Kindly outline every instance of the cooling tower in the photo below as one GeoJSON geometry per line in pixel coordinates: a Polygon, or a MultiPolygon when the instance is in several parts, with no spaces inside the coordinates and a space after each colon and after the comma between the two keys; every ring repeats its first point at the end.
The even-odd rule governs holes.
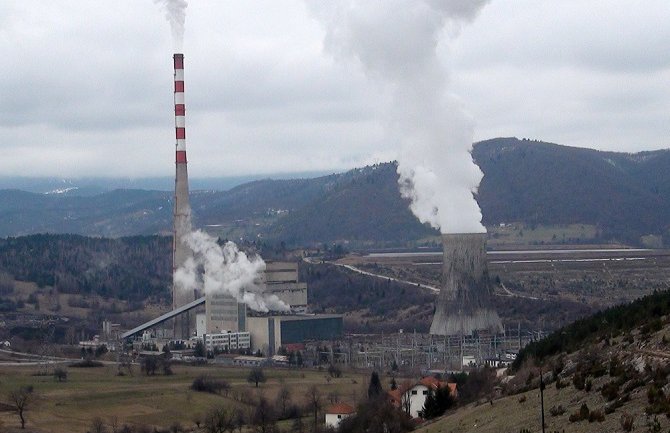
{"type": "Polygon", "coordinates": [[[502,332],[502,325],[499,317],[490,305],[492,290],[489,280],[486,258],[486,233],[470,233],[466,234],[442,234],[443,252],[443,280],[441,289],[436,302],[436,310],[430,330],[430,334],[439,335],[471,335],[476,331],[502,332]]]}
{"type": "MultiPolygon", "coordinates": [[[[176,146],[176,167],[173,224],[173,276],[176,270],[183,265],[192,252],[190,248],[183,242],[183,238],[191,231],[188,178],[185,139],[185,111],[184,88],[184,59],[183,54],[174,54],[174,94],[175,116],[176,146]]],[[[174,328],[174,338],[179,339],[188,339],[190,335],[190,328],[191,322],[188,311],[175,319],[174,328]]],[[[195,300],[195,293],[179,287],[173,279],[173,309],[177,308],[195,300]]]]}

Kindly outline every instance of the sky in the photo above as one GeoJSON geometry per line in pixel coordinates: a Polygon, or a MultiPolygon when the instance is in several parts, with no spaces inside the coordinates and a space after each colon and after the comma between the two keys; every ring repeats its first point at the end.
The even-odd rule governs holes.
{"type": "MultiPolygon", "coordinates": [[[[663,0],[641,2],[574,0],[491,0],[470,23],[447,25],[437,42],[438,54],[447,74],[448,87],[473,120],[475,140],[512,136],[603,150],[631,152],[670,148],[670,2],[663,0]]],[[[382,120],[391,100],[388,89],[354,62],[344,61],[324,48],[325,30],[314,14],[314,7],[300,0],[188,1],[184,41],[189,174],[198,178],[286,172],[335,171],[396,159],[400,149],[382,120]]],[[[150,0],[72,1],[3,0],[0,4],[0,51],[5,58],[0,67],[0,150],[0,173],[5,176],[106,177],[140,177],[169,176],[174,173],[172,35],[162,7],[150,0]]],[[[379,32],[403,32],[390,23],[379,32]]]]}

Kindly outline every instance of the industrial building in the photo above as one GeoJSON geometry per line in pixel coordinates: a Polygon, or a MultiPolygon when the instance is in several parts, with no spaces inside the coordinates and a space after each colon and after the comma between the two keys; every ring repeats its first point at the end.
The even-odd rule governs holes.
{"type": "Polygon", "coordinates": [[[255,282],[267,295],[274,295],[290,307],[290,315],[271,315],[248,317],[246,304],[227,294],[214,292],[204,293],[200,289],[182,287],[174,274],[194,255],[187,242],[191,227],[186,149],[184,81],[184,54],[174,54],[174,101],[176,152],[175,161],[176,167],[173,224],[173,310],[122,334],[120,338],[130,338],[152,329],[156,336],[161,335],[163,340],[194,341],[202,339],[208,351],[246,349],[250,346],[272,356],[283,344],[301,343],[310,340],[332,340],[342,336],[342,315],[308,315],[308,293],[306,283],[299,282],[298,262],[267,262],[265,269],[255,282]],[[163,329],[157,329],[158,325],[163,325],[163,329]]]}
{"type": "Polygon", "coordinates": [[[265,293],[275,295],[281,300],[290,306],[292,312],[301,313],[307,312],[307,285],[303,282],[299,282],[297,262],[277,262],[267,261],[265,270],[261,276],[261,282],[265,293]]]}
{"type": "Polygon", "coordinates": [[[243,349],[250,349],[250,332],[221,332],[223,333],[205,334],[202,336],[205,349],[209,352],[234,350],[243,349]]]}
{"type": "Polygon", "coordinates": [[[304,314],[300,315],[272,315],[255,317],[251,316],[247,318],[247,329],[251,336],[252,351],[260,350],[267,356],[274,355],[281,346],[288,344],[300,343],[311,340],[316,341],[333,340],[341,338],[343,333],[343,316],[335,314],[325,314],[315,315],[304,314]]]}

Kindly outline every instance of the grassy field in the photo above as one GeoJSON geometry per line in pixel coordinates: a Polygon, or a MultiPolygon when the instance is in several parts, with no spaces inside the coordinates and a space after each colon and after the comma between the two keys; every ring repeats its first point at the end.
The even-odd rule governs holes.
{"type": "Polygon", "coordinates": [[[532,227],[521,223],[514,223],[503,226],[495,226],[487,227],[489,234],[488,246],[492,247],[539,244],[582,243],[587,242],[594,239],[597,234],[596,226],[584,224],[554,225],[546,226],[540,225],[532,227]]]}
{"type": "MultiPolygon", "coordinates": [[[[0,367],[0,401],[5,403],[8,391],[18,387],[34,385],[35,401],[28,409],[26,427],[38,432],[68,433],[84,432],[90,428],[91,420],[98,415],[107,423],[116,417],[121,424],[146,425],[166,428],[176,421],[185,426],[193,426],[196,418],[201,417],[211,407],[223,405],[228,408],[240,407],[247,412],[254,409],[249,404],[240,402],[261,394],[273,402],[280,387],[284,385],[290,390],[293,403],[304,405],[306,391],[312,385],[318,385],[325,403],[329,394],[338,394],[341,401],[353,403],[364,394],[369,375],[345,372],[340,378],[326,379],[328,373],[310,370],[265,369],[267,382],[256,388],[246,380],[249,369],[230,367],[200,367],[174,366],[174,375],[149,377],[140,374],[137,368],[133,376],[116,376],[116,366],[107,366],[99,368],[68,368],[68,381],[59,383],[51,376],[34,376],[39,367],[0,367]],[[189,389],[193,379],[203,374],[228,381],[232,388],[227,396],[195,392],[189,389]]],[[[17,414],[0,411],[0,430],[18,428],[20,424],[17,414]]]]}

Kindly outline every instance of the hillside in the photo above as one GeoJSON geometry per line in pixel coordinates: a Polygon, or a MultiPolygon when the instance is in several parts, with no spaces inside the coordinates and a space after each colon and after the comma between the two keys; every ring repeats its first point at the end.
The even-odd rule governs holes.
{"type": "Polygon", "coordinates": [[[456,433],[473,431],[475,424],[477,432],[499,432],[540,431],[539,377],[541,373],[546,386],[544,396],[546,431],[596,432],[607,431],[666,431],[670,425],[670,384],[669,380],[670,366],[670,292],[658,292],[627,305],[618,306],[578,321],[557,331],[547,338],[531,344],[520,353],[514,368],[502,381],[499,394],[493,393],[479,401],[487,404],[473,404],[462,407],[432,424],[417,430],[423,433],[452,432],[456,433]]]}
{"type": "Polygon", "coordinates": [[[491,140],[479,143],[474,147],[473,156],[485,174],[479,190],[479,201],[486,224],[514,221],[523,221],[530,224],[568,224],[573,223],[592,224],[602,228],[604,239],[619,238],[630,240],[646,233],[661,233],[667,231],[670,218],[670,150],[631,154],[605,152],[509,138],[491,140]]]}
{"type": "MultiPolygon", "coordinates": [[[[485,224],[491,226],[512,222],[523,223],[529,226],[546,225],[586,224],[595,227],[596,240],[639,243],[642,234],[668,235],[670,216],[670,150],[629,154],[597,151],[513,138],[500,138],[476,143],[472,155],[485,173],[478,196],[485,224]]],[[[259,180],[243,184],[226,191],[195,191],[190,194],[196,227],[206,227],[221,237],[255,239],[261,238],[297,244],[352,241],[357,245],[403,244],[437,234],[434,230],[418,223],[399,194],[394,163],[385,163],[331,175],[308,179],[259,180]]],[[[114,237],[171,232],[172,192],[123,189],[89,196],[65,194],[37,194],[14,190],[0,190],[0,237],[49,232],[114,237]]]]}

